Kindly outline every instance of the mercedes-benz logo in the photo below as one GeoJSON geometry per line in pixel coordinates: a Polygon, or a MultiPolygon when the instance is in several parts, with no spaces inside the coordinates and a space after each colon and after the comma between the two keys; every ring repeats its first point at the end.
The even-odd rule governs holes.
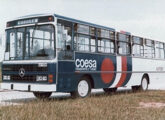
{"type": "Polygon", "coordinates": [[[24,68],[20,68],[19,73],[20,77],[24,77],[25,73],[25,69],[24,68]]]}

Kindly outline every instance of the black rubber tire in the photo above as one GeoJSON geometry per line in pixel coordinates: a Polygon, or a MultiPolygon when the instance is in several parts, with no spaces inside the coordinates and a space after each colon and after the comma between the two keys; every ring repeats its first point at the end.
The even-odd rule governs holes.
{"type": "Polygon", "coordinates": [[[81,98],[84,98],[90,95],[91,91],[91,86],[90,79],[88,77],[84,77],[80,79],[78,83],[75,91],[70,92],[72,98],[79,98],[77,97],[81,98]],[[78,90],[78,86],[81,81],[85,81],[84,80],[88,83],[88,91],[86,95],[85,96],[81,96],[81,95],[78,90]]]}
{"type": "Polygon", "coordinates": [[[115,93],[117,90],[117,88],[103,88],[104,92],[107,93],[115,93]]]}
{"type": "Polygon", "coordinates": [[[34,96],[39,99],[46,99],[50,97],[52,93],[53,92],[33,92],[34,96]]]}

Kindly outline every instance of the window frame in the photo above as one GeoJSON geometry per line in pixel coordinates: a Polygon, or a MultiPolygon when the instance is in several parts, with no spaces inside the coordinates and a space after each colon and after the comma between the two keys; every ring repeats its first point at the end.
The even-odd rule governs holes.
{"type": "Polygon", "coordinates": [[[149,59],[153,58],[152,59],[156,58],[155,52],[155,41],[150,39],[144,39],[144,56],[146,58],[151,58],[149,59]],[[145,53],[146,49],[147,51],[146,47],[150,47],[151,48],[151,52],[153,53],[151,53],[152,57],[147,57],[149,56],[145,55],[149,53],[145,53]],[[147,44],[147,41],[151,41],[151,45],[147,44]],[[152,52],[153,51],[154,49],[154,52],[152,52]]]}
{"type": "Polygon", "coordinates": [[[165,59],[165,44],[163,42],[155,41],[155,58],[158,59],[165,59]],[[161,52],[159,51],[163,50],[164,53],[162,58],[160,55],[161,55],[161,52]],[[159,52],[158,50],[159,54],[159,57],[157,57],[157,53],[156,53],[158,48],[159,52]],[[158,42],[159,46],[156,45],[158,42]],[[161,47],[160,44],[164,45],[161,47]]]}
{"type": "MultiPolygon", "coordinates": [[[[132,40],[131,38],[132,42],[132,56],[136,57],[140,57],[144,57],[144,44],[143,46],[144,40],[142,37],[135,36],[131,36],[132,40]],[[142,52],[143,50],[142,56],[141,55],[141,54],[138,56],[133,54],[133,47],[134,45],[138,45],[142,47],[143,47],[143,49],[142,52]],[[138,43],[133,40],[137,40],[135,39],[133,38],[140,38],[138,40],[142,40],[140,41],[142,42],[138,43]]],[[[140,52],[141,52],[141,51],[140,50],[140,52]]]]}
{"type": "Polygon", "coordinates": [[[105,29],[98,28],[97,30],[97,47],[98,53],[111,54],[116,54],[116,49],[115,36],[115,31],[113,31],[105,29]],[[110,42],[109,41],[110,44],[113,43],[114,44],[114,48],[111,47],[111,44],[110,47],[106,47],[105,46],[105,42],[103,48],[104,48],[104,52],[100,51],[99,52],[99,47],[102,47],[101,45],[99,46],[99,39],[100,41],[105,40],[109,40],[110,42]],[[109,35],[109,37],[104,37],[106,36],[103,37],[102,38],[101,33],[98,32],[100,32],[103,30],[103,31],[107,31],[109,35]],[[108,48],[109,48],[110,51],[109,52],[105,52],[105,49],[108,48]],[[112,37],[112,32],[114,37],[112,39],[111,35],[112,37]],[[114,52],[110,52],[113,50],[111,49],[114,49],[114,52]],[[98,34],[98,33],[101,34],[99,35],[98,34]]]}
{"type": "Polygon", "coordinates": [[[96,30],[97,28],[92,26],[86,25],[79,23],[74,23],[74,47],[75,45],[74,50],[77,51],[84,52],[96,53],[97,52],[97,48],[96,43],[97,43],[96,30]],[[78,49],[78,42],[77,42],[79,34],[80,35],[85,36],[89,38],[89,51],[84,50],[82,51],[78,49]],[[78,32],[77,27],[78,25],[87,26],[89,27],[89,34],[84,33],[80,32],[78,32]],[[91,45],[91,39],[95,39],[95,45],[91,45]],[[94,34],[91,34],[91,29],[94,28],[94,34]],[[94,47],[95,47],[95,50],[96,51],[92,52],[91,48],[94,47]],[[75,40],[76,38],[76,42],[75,40]]]}
{"type": "Polygon", "coordinates": [[[116,37],[118,38],[116,38],[117,42],[117,49],[116,47],[117,51],[117,54],[123,56],[131,56],[132,53],[131,48],[131,35],[118,32],[117,33],[116,37]],[[119,43],[126,43],[129,47],[129,53],[126,54],[122,53],[123,54],[119,53],[119,43]],[[119,34],[127,36],[126,39],[128,38],[128,40],[124,41],[125,40],[120,40],[119,38],[119,34]]]}

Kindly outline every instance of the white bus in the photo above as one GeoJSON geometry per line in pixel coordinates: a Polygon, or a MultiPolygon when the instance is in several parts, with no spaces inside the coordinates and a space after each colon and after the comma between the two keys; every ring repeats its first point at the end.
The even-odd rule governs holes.
{"type": "Polygon", "coordinates": [[[165,59],[164,52],[165,48],[164,43],[145,38],[132,35],[126,32],[117,32],[115,29],[66,17],[55,14],[49,14],[45,15],[38,15],[26,16],[7,22],[6,33],[6,47],[4,59],[2,66],[2,83],[1,87],[4,89],[33,92],[36,97],[41,98],[49,98],[52,92],[66,92],[71,93],[72,96],[85,97],[89,95],[92,89],[98,89],[103,88],[105,92],[114,92],[120,87],[132,87],[133,90],[147,90],[150,85],[156,84],[158,79],[163,79],[165,76],[165,59]]]}

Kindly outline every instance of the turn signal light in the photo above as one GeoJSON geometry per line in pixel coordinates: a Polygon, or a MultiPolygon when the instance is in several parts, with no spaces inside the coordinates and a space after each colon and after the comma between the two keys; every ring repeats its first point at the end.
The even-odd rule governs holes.
{"type": "Polygon", "coordinates": [[[49,17],[48,19],[49,21],[53,21],[53,17],[49,17]]]}
{"type": "Polygon", "coordinates": [[[51,74],[47,77],[49,77],[49,81],[48,79],[49,83],[53,83],[53,75],[51,74]]]}

